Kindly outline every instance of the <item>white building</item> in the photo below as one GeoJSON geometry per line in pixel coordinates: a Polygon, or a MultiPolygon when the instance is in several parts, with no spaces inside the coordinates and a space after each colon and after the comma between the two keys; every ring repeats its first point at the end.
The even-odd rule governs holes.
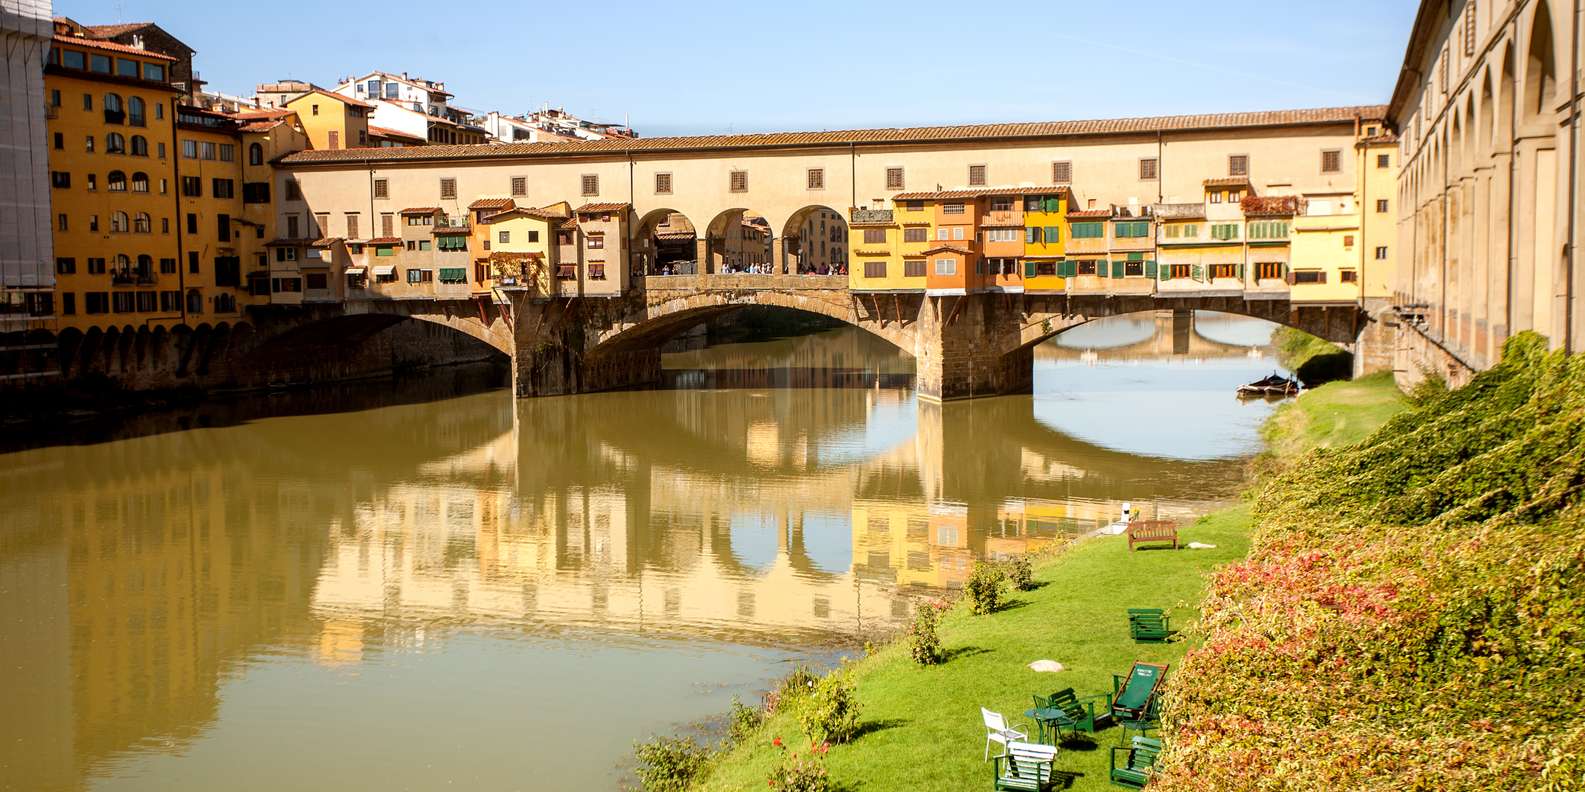
{"type": "Polygon", "coordinates": [[[360,76],[346,78],[333,90],[337,93],[371,103],[376,107],[369,122],[373,125],[437,143],[449,144],[486,142],[485,130],[472,124],[464,110],[450,106],[451,93],[445,90],[444,83],[410,76],[406,73],[394,74],[381,71],[372,71],[360,76]]]}
{"type": "Polygon", "coordinates": [[[0,333],[43,327],[54,314],[53,299],[54,275],[51,210],[47,163],[46,102],[43,71],[47,48],[53,33],[50,0],[0,0],[0,42],[4,48],[5,67],[0,79],[4,86],[0,93],[0,333]]]}
{"type": "Polygon", "coordinates": [[[488,133],[492,142],[507,143],[542,142],[570,142],[580,140],[600,140],[610,138],[633,138],[637,136],[627,126],[587,121],[567,112],[562,108],[552,108],[547,105],[538,110],[521,116],[510,116],[496,112],[475,119],[488,133]]]}

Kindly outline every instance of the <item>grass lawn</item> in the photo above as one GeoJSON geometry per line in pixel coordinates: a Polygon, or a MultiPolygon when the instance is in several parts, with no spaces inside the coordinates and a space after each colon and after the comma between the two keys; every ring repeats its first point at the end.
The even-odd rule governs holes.
{"type": "Polygon", "coordinates": [[[1317,447],[1336,447],[1355,443],[1363,439],[1406,406],[1405,399],[1395,386],[1390,372],[1383,372],[1355,380],[1332,382],[1306,392],[1297,399],[1281,406],[1263,426],[1263,436],[1267,444],[1267,453],[1280,460],[1291,458],[1317,447]]]}
{"type": "MultiPolygon", "coordinates": [[[[971,616],[964,607],[953,608],[940,629],[950,659],[941,666],[920,667],[910,659],[906,643],[898,642],[853,665],[862,736],[830,751],[826,765],[839,788],[858,790],[990,790],[993,764],[982,760],[985,734],[979,710],[982,704],[1035,731],[1024,712],[1032,706],[1032,696],[1073,686],[1081,695],[1111,692],[1111,674],[1124,674],[1135,660],[1176,663],[1193,643],[1193,637],[1164,644],[1136,644],[1128,638],[1125,610],[1129,607],[1168,607],[1174,629],[1188,629],[1196,617],[1206,575],[1214,566],[1245,557],[1249,524],[1248,508],[1239,505],[1180,529],[1180,539],[1217,545],[1214,550],[1128,550],[1124,537],[1099,537],[1081,541],[1036,568],[1037,590],[1011,593],[1009,606],[991,616],[971,616]],[[1026,666],[1037,659],[1057,660],[1067,668],[1060,673],[1036,673],[1026,666]]],[[[770,744],[774,736],[800,749],[808,742],[791,716],[778,715],[766,723],[757,739],[722,756],[703,790],[765,789],[768,773],[782,754],[770,744]]],[[[1071,790],[1108,790],[1109,747],[1121,740],[1119,727],[1097,733],[1093,742],[1065,745],[1057,757],[1057,769],[1078,774],[1071,790]]]]}

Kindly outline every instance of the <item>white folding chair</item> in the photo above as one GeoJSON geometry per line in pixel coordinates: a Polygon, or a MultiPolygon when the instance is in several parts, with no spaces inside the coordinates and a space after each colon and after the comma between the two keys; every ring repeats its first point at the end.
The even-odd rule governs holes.
{"type": "Polygon", "coordinates": [[[1001,744],[1002,748],[1001,755],[1006,755],[1008,743],[1014,741],[1028,741],[1027,733],[1010,727],[1002,714],[981,707],[982,715],[987,732],[984,759],[988,761],[990,757],[989,750],[993,742],[1001,744]]]}

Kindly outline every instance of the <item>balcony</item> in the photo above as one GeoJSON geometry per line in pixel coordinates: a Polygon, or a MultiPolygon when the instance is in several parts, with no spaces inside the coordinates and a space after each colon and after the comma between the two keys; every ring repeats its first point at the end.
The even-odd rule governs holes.
{"type": "Polygon", "coordinates": [[[111,281],[114,286],[140,286],[153,285],[157,282],[154,273],[150,271],[124,270],[111,271],[111,281]]]}
{"type": "Polygon", "coordinates": [[[851,214],[851,222],[855,224],[877,224],[893,222],[894,216],[893,210],[887,209],[852,209],[851,214]]]}

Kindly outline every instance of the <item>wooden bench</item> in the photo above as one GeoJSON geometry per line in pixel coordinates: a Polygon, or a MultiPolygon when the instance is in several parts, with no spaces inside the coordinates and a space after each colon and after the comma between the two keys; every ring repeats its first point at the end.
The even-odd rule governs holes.
{"type": "Polygon", "coordinates": [[[1057,748],[1053,746],[1026,742],[1012,742],[1007,745],[1008,754],[995,757],[996,790],[1016,790],[1022,792],[1043,792],[1054,788],[1055,782],[1054,760],[1057,754],[1057,748]]]}
{"type": "Polygon", "coordinates": [[[1137,521],[1129,524],[1126,533],[1130,552],[1134,550],[1136,545],[1147,543],[1170,542],[1173,549],[1178,549],[1178,540],[1177,523],[1170,521],[1137,521]]]}

